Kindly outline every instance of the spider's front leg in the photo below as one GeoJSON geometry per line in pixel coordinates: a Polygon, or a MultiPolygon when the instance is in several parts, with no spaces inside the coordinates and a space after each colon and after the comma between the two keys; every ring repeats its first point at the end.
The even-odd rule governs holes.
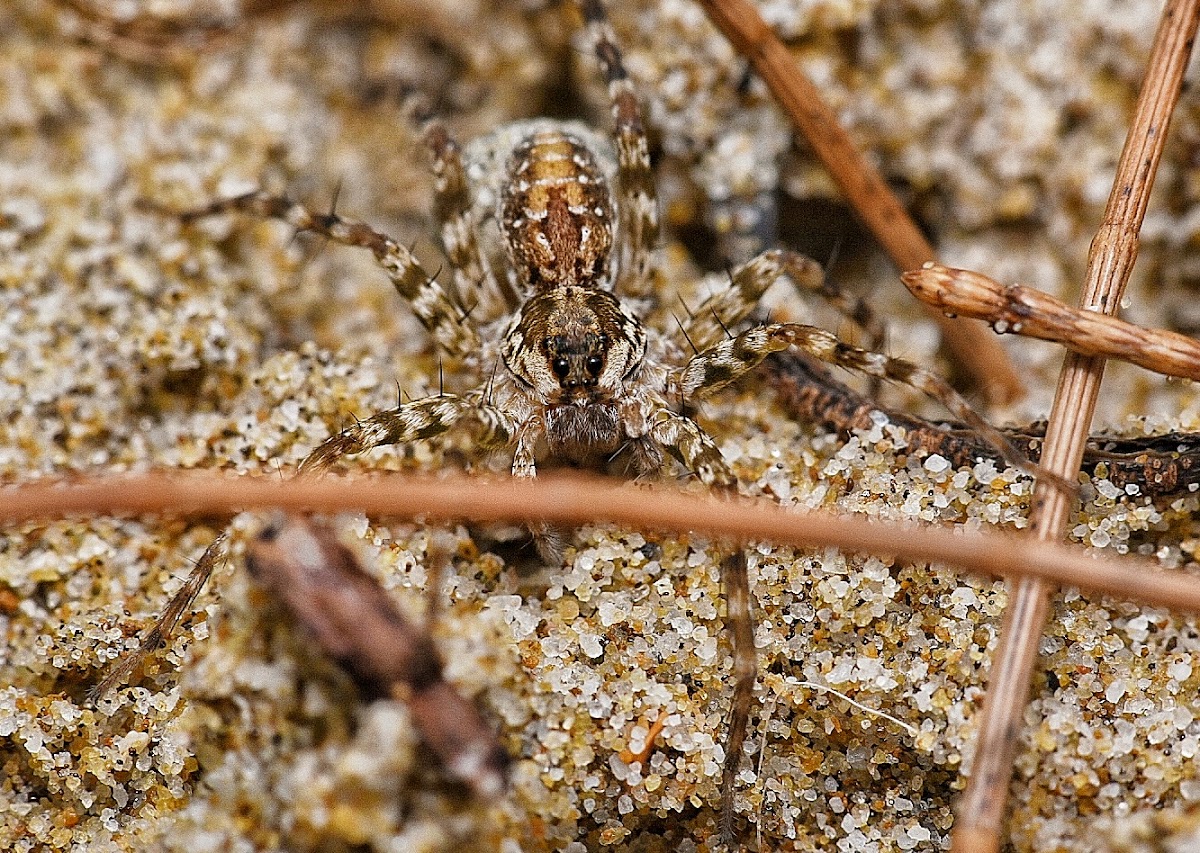
{"type": "MultiPolygon", "coordinates": [[[[726,625],[731,637],[735,684],[724,748],[725,754],[721,787],[721,837],[727,847],[734,847],[734,795],[736,779],[741,762],[758,670],[746,551],[741,548],[726,546],[721,558],[720,569],[726,607],[726,625]]],[[[712,439],[701,427],[689,418],[664,409],[659,412],[648,437],[678,459],[706,485],[718,493],[731,496],[737,494],[737,482],[712,439]]]]}
{"type": "MultiPolygon", "coordinates": [[[[445,432],[455,425],[471,407],[465,399],[454,395],[445,394],[418,400],[358,421],[327,439],[310,453],[301,463],[297,474],[303,475],[323,472],[342,456],[360,453],[380,446],[403,443],[434,437],[445,432]]],[[[505,434],[495,439],[502,441],[508,437],[501,422],[497,421],[494,427],[505,434]]]]}
{"type": "Polygon", "coordinates": [[[409,302],[415,315],[443,351],[455,357],[462,357],[479,350],[479,337],[465,312],[454,302],[437,281],[430,277],[413,254],[404,246],[366,224],[343,218],[333,213],[319,214],[284,196],[275,196],[260,190],[239,196],[215,201],[205,207],[175,214],[184,222],[229,212],[239,212],[286,221],[298,230],[311,232],[345,245],[367,248],[373,253],[399,293],[409,302]]]}
{"type": "Polygon", "coordinates": [[[1009,464],[1035,477],[1047,480],[1068,493],[1074,492],[1075,486],[1062,478],[1034,464],[1005,436],[982,417],[943,379],[911,362],[864,350],[841,341],[834,335],[820,328],[799,324],[786,323],[760,326],[741,333],[697,354],[674,378],[675,391],[685,400],[703,398],[727,386],[755,367],[769,354],[794,347],[821,361],[869,376],[913,387],[940,403],[953,415],[979,434],[1009,464]]]}
{"type": "MultiPolygon", "coordinates": [[[[477,442],[486,449],[506,445],[512,432],[511,419],[500,409],[471,398],[442,395],[415,401],[365,419],[329,438],[309,454],[301,464],[298,475],[321,473],[342,456],[389,444],[403,443],[437,436],[466,421],[475,424],[477,442]]],[[[126,679],[146,657],[164,643],[203,589],[216,564],[224,557],[226,534],[222,533],[206,550],[152,627],[142,634],[137,648],[121,658],[88,694],[93,701],[126,679]]]]}

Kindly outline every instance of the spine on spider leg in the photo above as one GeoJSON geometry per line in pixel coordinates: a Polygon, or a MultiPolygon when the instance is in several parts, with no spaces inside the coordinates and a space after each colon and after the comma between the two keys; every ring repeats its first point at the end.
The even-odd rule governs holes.
{"type": "MultiPolygon", "coordinates": [[[[1049,481],[1057,488],[1069,494],[1078,490],[1075,484],[1030,462],[1027,456],[1001,432],[987,422],[946,382],[934,374],[910,362],[863,350],[844,343],[828,332],[812,327],[795,324],[779,324],[761,329],[767,337],[794,346],[823,361],[871,376],[911,386],[939,402],[954,416],[960,419],[997,450],[1006,461],[1033,476],[1049,481]]],[[[763,344],[768,349],[783,349],[774,342],[763,344]]]]}
{"type": "MultiPolygon", "coordinates": [[[[980,457],[997,458],[997,450],[974,432],[958,423],[935,423],[881,405],[838,381],[812,357],[796,352],[777,352],[763,361],[764,375],[792,417],[801,422],[846,435],[857,430],[869,430],[873,425],[872,412],[881,412],[890,423],[903,429],[909,452],[936,453],[945,458],[956,468],[970,466],[980,457]]],[[[1036,463],[1038,454],[1037,435],[1006,430],[1005,435],[1036,463]]]]}
{"type": "Polygon", "coordinates": [[[843,342],[826,330],[799,324],[771,324],[748,330],[695,356],[680,373],[677,382],[680,392],[685,398],[706,396],[728,385],[757,365],[769,354],[793,347],[812,357],[833,365],[915,388],[937,401],[976,432],[1010,464],[1036,477],[1045,479],[1067,493],[1073,493],[1077,487],[1066,480],[1033,464],[1007,437],[974,411],[967,402],[942,379],[915,364],[858,348],[843,342]]]}
{"type": "Polygon", "coordinates": [[[484,799],[499,797],[506,787],[509,759],[473,705],[443,680],[441,660],[430,636],[405,617],[375,580],[366,573],[350,551],[327,531],[304,519],[279,516],[249,546],[248,561],[251,571],[267,585],[330,656],[344,666],[367,694],[389,694],[407,702],[416,728],[450,773],[484,799]]]}

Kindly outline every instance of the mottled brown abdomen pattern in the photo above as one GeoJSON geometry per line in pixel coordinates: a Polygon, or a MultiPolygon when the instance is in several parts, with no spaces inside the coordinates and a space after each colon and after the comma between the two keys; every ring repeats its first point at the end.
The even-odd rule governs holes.
{"type": "Polygon", "coordinates": [[[533,134],[516,147],[508,164],[508,178],[501,204],[502,225],[511,258],[521,284],[532,293],[568,286],[607,288],[613,236],[614,209],[607,182],[592,152],[574,135],[558,130],[544,130],[533,134]]]}

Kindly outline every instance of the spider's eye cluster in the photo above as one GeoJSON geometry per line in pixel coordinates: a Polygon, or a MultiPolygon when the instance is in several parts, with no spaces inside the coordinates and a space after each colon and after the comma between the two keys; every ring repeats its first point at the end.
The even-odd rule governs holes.
{"type": "Polygon", "coordinates": [[[594,387],[605,368],[605,355],[611,339],[606,335],[590,332],[582,335],[560,335],[549,338],[546,343],[545,353],[550,370],[561,386],[569,389],[594,387]]]}
{"type": "Polygon", "coordinates": [[[623,310],[617,298],[607,291],[568,287],[534,295],[523,307],[513,329],[504,342],[503,358],[512,375],[524,386],[535,391],[545,403],[552,405],[586,405],[606,401],[637,373],[645,357],[645,338],[640,324],[623,310]]]}
{"type": "MultiPolygon", "coordinates": [[[[559,356],[551,360],[551,370],[559,380],[566,380],[571,372],[571,364],[567,358],[559,356]]],[[[603,371],[604,361],[600,355],[589,355],[584,362],[584,367],[587,373],[593,378],[598,378],[603,371]]]]}

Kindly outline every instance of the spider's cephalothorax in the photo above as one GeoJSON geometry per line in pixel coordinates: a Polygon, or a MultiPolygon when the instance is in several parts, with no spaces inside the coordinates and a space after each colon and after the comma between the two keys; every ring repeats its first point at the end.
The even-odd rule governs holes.
{"type": "Polygon", "coordinates": [[[503,360],[528,408],[540,409],[550,454],[574,463],[590,463],[615,452],[627,436],[621,424],[620,407],[632,383],[637,382],[646,354],[646,333],[640,324],[610,292],[568,285],[537,294],[523,306],[502,344],[503,360]]]}
{"type": "MultiPolygon", "coordinates": [[[[540,462],[549,460],[597,467],[628,447],[637,473],[648,473],[674,458],[719,494],[736,492],[737,481],[709,434],[679,410],[731,384],[775,351],[793,347],[832,364],[917,387],[940,401],[1016,464],[1029,469],[1022,456],[941,380],[916,365],[852,347],[821,329],[787,322],[742,328],[765,290],[782,276],[828,300],[878,338],[878,329],[865,305],[838,292],[815,262],[787,250],[772,249],[732,270],[727,283],[670,327],[650,336],[633,310],[674,298],[658,292],[651,260],[658,233],[657,202],[640,108],[599,0],[580,0],[589,40],[607,83],[614,128],[610,144],[582,125],[538,119],[499,129],[468,150],[480,154],[468,163],[440,120],[425,118],[422,134],[433,156],[441,237],[454,282],[445,289],[402,244],[362,223],[315,212],[283,197],[257,192],[219,201],[183,215],[187,220],[231,210],[274,217],[344,244],[370,248],[441,352],[474,376],[475,390],[415,400],[357,422],[318,446],[301,464],[301,472],[319,472],[348,454],[432,437],[466,425],[483,451],[510,449],[514,476],[533,477],[540,462]]],[[[757,672],[746,555],[741,548],[725,547],[720,558],[735,676],[721,787],[723,834],[732,835],[736,781],[757,672]]],[[[188,606],[208,575],[196,572],[142,645],[150,648],[188,606]]],[[[550,562],[562,557],[554,532],[537,526],[539,550],[550,562]]],[[[128,660],[97,688],[102,691],[133,668],[128,660]]]]}

